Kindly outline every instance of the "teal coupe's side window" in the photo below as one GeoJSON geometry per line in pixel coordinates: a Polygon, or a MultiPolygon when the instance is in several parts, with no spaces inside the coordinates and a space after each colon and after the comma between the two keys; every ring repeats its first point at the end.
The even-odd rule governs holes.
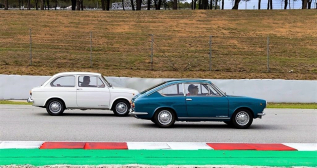
{"type": "Polygon", "coordinates": [[[215,89],[211,87],[211,85],[203,83],[186,83],[185,86],[186,95],[189,96],[221,96],[215,89]]]}
{"type": "Polygon", "coordinates": [[[166,87],[158,91],[162,96],[184,96],[183,89],[183,84],[181,83],[177,84],[174,84],[166,87]]]}

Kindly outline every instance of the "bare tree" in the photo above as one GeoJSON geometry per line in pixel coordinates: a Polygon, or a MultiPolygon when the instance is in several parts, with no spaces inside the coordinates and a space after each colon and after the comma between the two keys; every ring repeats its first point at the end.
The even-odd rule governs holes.
{"type": "Polygon", "coordinates": [[[125,10],[124,0],[122,0],[122,4],[123,10],[124,12],[125,10]]]}
{"type": "Polygon", "coordinates": [[[215,0],[215,11],[218,7],[218,0],[215,0]]]}
{"type": "Polygon", "coordinates": [[[57,8],[58,0],[55,0],[55,10],[57,10],[57,8]]]}
{"type": "Polygon", "coordinates": [[[76,3],[76,10],[80,10],[80,0],[77,0],[76,3]]]}
{"type": "Polygon", "coordinates": [[[222,10],[224,10],[224,0],[222,0],[222,10]]]}
{"type": "Polygon", "coordinates": [[[133,0],[131,0],[131,4],[132,10],[136,10],[135,9],[133,0]]]}
{"type": "Polygon", "coordinates": [[[45,1],[43,0],[41,0],[41,8],[40,6],[41,10],[44,10],[44,5],[45,1]]]}
{"type": "Polygon", "coordinates": [[[142,0],[136,0],[136,10],[141,10],[141,6],[142,0]]]}
{"type": "Polygon", "coordinates": [[[49,2],[49,0],[46,0],[47,4],[48,10],[50,9],[49,2]]]}
{"type": "Polygon", "coordinates": [[[261,0],[258,0],[258,10],[262,9],[261,8],[261,0]]]}
{"type": "Polygon", "coordinates": [[[288,5],[288,0],[284,0],[284,10],[286,10],[288,5]]]}
{"type": "MultiPolygon", "coordinates": [[[[72,2],[72,10],[76,10],[76,4],[77,0],[71,0],[72,2]]],[[[101,0],[102,2],[104,1],[102,0],[101,0]]]]}
{"type": "Polygon", "coordinates": [[[110,9],[110,0],[106,0],[106,10],[109,11],[110,9]]]}
{"type": "Polygon", "coordinates": [[[5,2],[5,10],[8,10],[8,0],[5,0],[4,4],[5,2]]]}
{"type": "Polygon", "coordinates": [[[241,0],[235,0],[234,3],[234,5],[232,9],[237,10],[238,10],[238,7],[241,0]]]}
{"type": "Polygon", "coordinates": [[[37,11],[38,9],[38,0],[35,0],[35,5],[37,11]]]}
{"type": "Polygon", "coordinates": [[[308,0],[307,8],[310,9],[311,9],[312,0],[308,0]]]}
{"type": "Polygon", "coordinates": [[[268,0],[267,10],[271,9],[272,10],[273,9],[272,4],[272,0],[268,0]]]}
{"type": "Polygon", "coordinates": [[[31,5],[31,1],[30,3],[31,0],[28,0],[28,5],[27,9],[30,10],[31,5]]]}
{"type": "Polygon", "coordinates": [[[177,10],[178,3],[177,2],[179,1],[175,0],[173,2],[173,10],[177,10]]]}
{"type": "Polygon", "coordinates": [[[151,4],[151,0],[148,0],[147,3],[147,10],[150,10],[151,4]]]}

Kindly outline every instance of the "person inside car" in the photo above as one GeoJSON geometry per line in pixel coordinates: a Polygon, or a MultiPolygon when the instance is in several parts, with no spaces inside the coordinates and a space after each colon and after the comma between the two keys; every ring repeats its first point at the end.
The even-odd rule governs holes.
{"type": "Polygon", "coordinates": [[[81,87],[94,87],[88,84],[90,84],[90,77],[88,76],[84,76],[83,79],[83,83],[82,81],[81,87]]]}
{"type": "Polygon", "coordinates": [[[188,96],[198,95],[198,86],[194,85],[195,84],[190,84],[188,87],[189,94],[188,92],[187,95],[188,96]]]}

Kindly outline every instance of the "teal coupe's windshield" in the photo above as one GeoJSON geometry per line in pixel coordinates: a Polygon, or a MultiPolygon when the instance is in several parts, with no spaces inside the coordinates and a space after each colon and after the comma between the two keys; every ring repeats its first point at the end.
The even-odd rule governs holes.
{"type": "Polygon", "coordinates": [[[219,92],[223,95],[226,96],[226,93],[221,90],[215,85],[212,83],[211,85],[219,92]]]}
{"type": "Polygon", "coordinates": [[[168,83],[166,81],[161,83],[160,83],[151,87],[147,89],[142,91],[140,94],[143,94],[153,89],[166,83],[168,83]]]}

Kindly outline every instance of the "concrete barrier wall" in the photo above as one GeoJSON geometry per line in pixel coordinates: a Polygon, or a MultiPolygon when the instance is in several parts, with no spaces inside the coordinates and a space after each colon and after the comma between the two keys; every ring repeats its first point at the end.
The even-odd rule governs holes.
{"type": "MultiPolygon", "coordinates": [[[[279,80],[263,79],[265,80],[257,79],[208,79],[216,84],[220,89],[224,91],[229,95],[235,95],[248,96],[265,99],[269,102],[290,102],[297,103],[295,102],[308,103],[317,103],[317,81],[303,80],[279,80]]],[[[0,99],[27,99],[29,96],[29,91],[34,87],[39,86],[45,82],[51,76],[31,76],[9,75],[0,75],[0,99]]],[[[150,78],[139,78],[117,77],[106,77],[107,80],[115,86],[132,88],[141,91],[147,88],[164,81],[172,79],[150,78]]]]}

